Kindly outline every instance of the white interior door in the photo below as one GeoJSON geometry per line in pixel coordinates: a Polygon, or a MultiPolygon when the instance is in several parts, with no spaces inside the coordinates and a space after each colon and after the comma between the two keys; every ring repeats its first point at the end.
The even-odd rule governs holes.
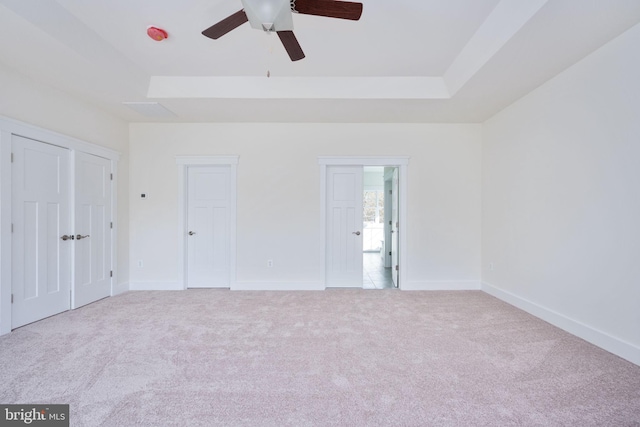
{"type": "Polygon", "coordinates": [[[384,240],[384,268],[390,268],[392,264],[391,240],[392,232],[391,234],[392,226],[391,214],[392,206],[392,176],[387,179],[386,168],[385,169],[384,194],[384,234],[385,239],[384,240]]]}
{"type": "Polygon", "coordinates": [[[230,166],[189,166],[187,172],[187,288],[211,288],[218,287],[227,288],[230,284],[230,166]]]}
{"type": "Polygon", "coordinates": [[[111,165],[108,159],[80,152],[76,152],[75,160],[75,244],[74,264],[73,309],[108,296],[111,294],[111,200],[111,165]]]}
{"type": "Polygon", "coordinates": [[[399,192],[398,169],[396,168],[393,173],[392,186],[392,215],[391,245],[392,261],[391,265],[392,271],[392,279],[395,287],[399,286],[398,280],[399,260],[398,252],[399,248],[399,211],[398,213],[399,205],[399,192]]]}
{"type": "Polygon", "coordinates": [[[13,163],[12,168],[12,224],[13,228],[12,243],[12,329],[70,309],[70,259],[72,240],[68,239],[71,229],[69,207],[69,150],[62,148],[13,135],[12,140],[13,163]]]}
{"type": "Polygon", "coordinates": [[[363,253],[362,219],[363,211],[363,166],[328,166],[327,171],[327,243],[326,266],[326,281],[328,287],[362,287],[363,253]]]}

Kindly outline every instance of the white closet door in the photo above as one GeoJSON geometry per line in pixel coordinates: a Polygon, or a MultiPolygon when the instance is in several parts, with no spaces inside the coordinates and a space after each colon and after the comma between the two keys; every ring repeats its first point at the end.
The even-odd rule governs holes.
{"type": "Polygon", "coordinates": [[[328,287],[362,287],[363,253],[362,219],[363,213],[363,166],[330,166],[327,170],[327,234],[326,281],[328,287]]]}
{"type": "Polygon", "coordinates": [[[70,309],[70,257],[73,240],[68,239],[68,235],[72,234],[69,211],[69,150],[13,135],[12,140],[13,163],[12,168],[12,222],[13,226],[12,245],[12,329],[61,312],[70,309]]]}
{"type": "Polygon", "coordinates": [[[190,166],[187,173],[187,232],[188,236],[187,253],[187,288],[225,288],[230,286],[230,170],[230,166],[190,166]]]}
{"type": "Polygon", "coordinates": [[[111,295],[111,209],[111,165],[108,159],[84,153],[77,152],[75,158],[75,253],[74,257],[75,263],[73,294],[73,309],[111,295]]]}

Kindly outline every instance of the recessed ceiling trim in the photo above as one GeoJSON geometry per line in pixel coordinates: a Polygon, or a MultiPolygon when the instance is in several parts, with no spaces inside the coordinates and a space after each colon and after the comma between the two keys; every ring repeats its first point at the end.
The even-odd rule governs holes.
{"type": "Polygon", "coordinates": [[[148,98],[174,98],[191,99],[196,98],[273,99],[446,99],[450,97],[443,79],[439,77],[285,77],[197,76],[151,76],[148,94],[148,98]]]}
{"type": "Polygon", "coordinates": [[[526,1],[514,0],[502,0],[495,8],[472,37],[444,74],[444,80],[452,97],[511,39],[549,0],[530,0],[526,1]]]}
{"type": "Polygon", "coordinates": [[[111,70],[112,75],[115,69],[128,78],[135,76],[137,81],[145,76],[140,69],[124,55],[101,37],[91,28],[56,1],[46,1],[0,0],[3,5],[53,38],[96,65],[111,70]]]}
{"type": "Polygon", "coordinates": [[[162,105],[157,102],[123,102],[122,104],[139,113],[147,117],[156,118],[163,118],[176,117],[177,115],[162,105]]]}

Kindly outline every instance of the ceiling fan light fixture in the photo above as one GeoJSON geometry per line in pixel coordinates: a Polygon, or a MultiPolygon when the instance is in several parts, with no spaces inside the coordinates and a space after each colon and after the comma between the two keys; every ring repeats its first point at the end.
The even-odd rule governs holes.
{"type": "Polygon", "coordinates": [[[241,0],[247,17],[252,28],[258,29],[270,32],[273,31],[288,31],[293,30],[293,21],[291,11],[291,5],[290,0],[241,0]]]}
{"type": "Polygon", "coordinates": [[[359,20],[362,13],[362,3],[338,0],[241,0],[243,9],[226,17],[212,26],[202,31],[204,36],[215,40],[228,33],[243,24],[249,21],[252,28],[264,31],[268,34],[276,32],[291,60],[296,61],[303,59],[305,55],[293,31],[293,25],[292,12],[303,14],[353,20],[359,20]]]}

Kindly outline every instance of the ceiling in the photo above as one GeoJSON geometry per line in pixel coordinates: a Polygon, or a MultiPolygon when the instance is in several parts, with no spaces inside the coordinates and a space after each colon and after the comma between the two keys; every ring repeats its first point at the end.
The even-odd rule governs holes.
{"type": "Polygon", "coordinates": [[[130,122],[482,122],[640,21],[640,0],[363,0],[363,13],[359,22],[297,14],[293,16],[295,33],[307,57],[291,63],[277,36],[254,30],[247,23],[215,41],[200,35],[201,31],[242,8],[240,0],[120,0],[98,1],[74,0],[0,0],[0,62],[17,72],[78,97],[130,122]],[[160,116],[141,114],[122,102],[157,102],[170,112],[160,116]],[[158,43],[145,34],[150,24],[167,30],[169,38],[158,43]]]}

